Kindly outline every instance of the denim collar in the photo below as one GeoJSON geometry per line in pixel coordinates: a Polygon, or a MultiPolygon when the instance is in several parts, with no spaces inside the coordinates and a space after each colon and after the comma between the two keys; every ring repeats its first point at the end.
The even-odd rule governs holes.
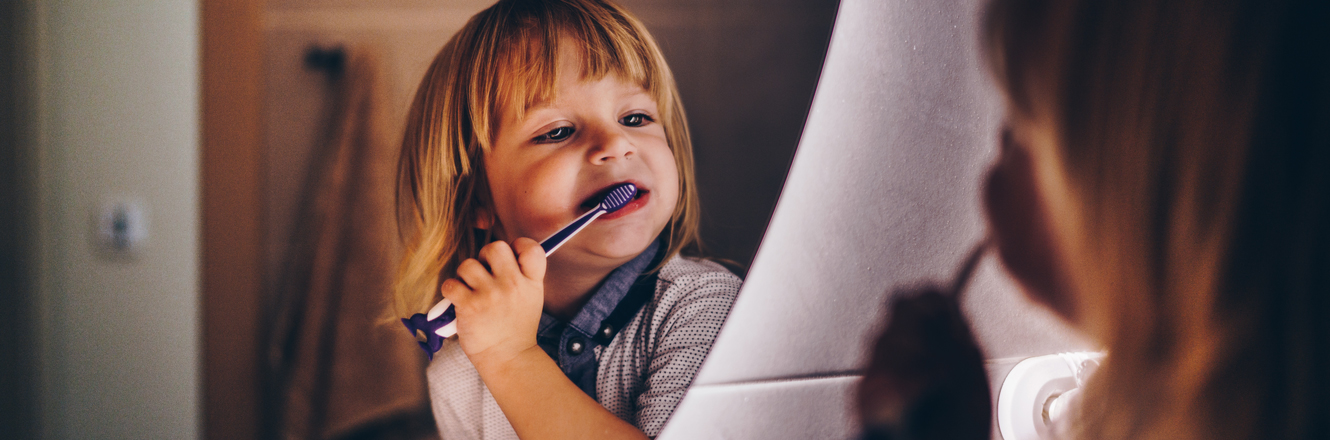
{"type": "MultiPolygon", "coordinates": [[[[614,310],[625,296],[639,275],[648,270],[648,266],[655,256],[660,246],[659,241],[653,241],[646,249],[633,259],[612,271],[592,296],[567,325],[583,335],[589,337],[595,335],[602,323],[614,310]]],[[[561,323],[559,319],[543,311],[538,328],[538,333],[544,334],[561,323]]]]}

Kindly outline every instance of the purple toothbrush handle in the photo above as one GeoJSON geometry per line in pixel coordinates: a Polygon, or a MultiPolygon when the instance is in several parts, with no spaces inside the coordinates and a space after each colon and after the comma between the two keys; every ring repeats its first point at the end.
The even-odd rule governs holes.
{"type": "Polygon", "coordinates": [[[543,241],[541,245],[547,255],[551,253],[593,220],[607,211],[598,207],[578,218],[543,241]]]}
{"type": "Polygon", "coordinates": [[[436,333],[437,330],[447,325],[455,320],[456,316],[454,307],[450,305],[441,315],[432,320],[427,319],[427,315],[422,313],[414,314],[410,319],[404,318],[401,320],[413,337],[419,332],[425,335],[426,340],[418,342],[419,346],[426,352],[431,361],[433,354],[441,349],[444,338],[436,333]]]}

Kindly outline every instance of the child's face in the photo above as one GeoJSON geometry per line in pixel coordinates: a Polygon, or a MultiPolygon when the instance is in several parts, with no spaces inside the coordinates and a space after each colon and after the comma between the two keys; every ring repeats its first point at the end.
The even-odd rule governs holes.
{"type": "Polygon", "coordinates": [[[558,250],[550,259],[551,268],[571,266],[613,268],[641,253],[669,222],[680,194],[677,167],[667,141],[656,102],[642,87],[612,75],[592,81],[582,81],[578,55],[565,49],[560,52],[555,100],[535,105],[519,118],[511,105],[505,107],[495,143],[484,160],[498,225],[493,229],[499,238],[510,241],[523,236],[540,241],[592,208],[609,187],[628,181],[639,187],[639,197],[620,210],[600,217],[558,250]]]}

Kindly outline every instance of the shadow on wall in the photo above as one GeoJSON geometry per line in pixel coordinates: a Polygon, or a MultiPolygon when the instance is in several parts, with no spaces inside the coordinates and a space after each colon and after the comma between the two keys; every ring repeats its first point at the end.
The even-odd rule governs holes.
{"type": "Polygon", "coordinates": [[[712,1],[624,0],[620,3],[640,17],[658,40],[676,78],[689,121],[697,165],[696,173],[702,208],[702,235],[709,255],[738,262],[737,272],[743,276],[754,256],[782,188],[806,118],[828,44],[838,2],[799,0],[766,1],[754,0],[712,1]]]}
{"type": "Polygon", "coordinates": [[[35,243],[34,203],[36,166],[33,129],[35,124],[28,110],[34,97],[29,86],[31,63],[27,52],[30,42],[26,33],[28,14],[24,2],[4,2],[0,7],[0,29],[9,30],[0,33],[0,205],[5,208],[0,210],[0,335],[5,335],[0,340],[0,430],[8,438],[21,439],[36,438],[36,363],[32,353],[36,352],[34,333],[36,282],[33,278],[35,243]]]}

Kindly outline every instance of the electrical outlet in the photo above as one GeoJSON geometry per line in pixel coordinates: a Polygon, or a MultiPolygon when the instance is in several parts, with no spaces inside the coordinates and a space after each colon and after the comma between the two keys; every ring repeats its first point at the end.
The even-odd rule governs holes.
{"type": "Polygon", "coordinates": [[[96,216],[95,225],[95,235],[98,246],[102,251],[110,254],[123,256],[136,254],[140,250],[148,235],[148,225],[145,204],[142,200],[130,198],[108,199],[101,204],[96,216]]]}

